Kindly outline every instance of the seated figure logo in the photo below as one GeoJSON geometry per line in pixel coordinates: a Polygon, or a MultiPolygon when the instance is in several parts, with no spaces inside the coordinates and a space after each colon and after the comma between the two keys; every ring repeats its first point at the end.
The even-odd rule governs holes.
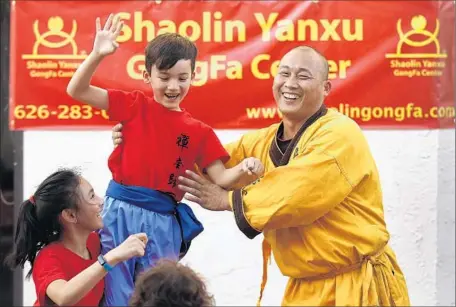
{"type": "Polygon", "coordinates": [[[47,24],[48,28],[45,33],[41,33],[39,27],[39,21],[36,19],[33,25],[33,30],[35,37],[35,42],[31,54],[26,54],[22,55],[22,59],[29,60],[61,59],[72,60],[81,60],[87,57],[86,52],[78,53],[78,47],[75,41],[75,37],[77,30],[77,24],[75,20],[73,20],[71,32],[69,33],[63,31],[64,25],[64,20],[58,16],[56,17],[50,17],[47,24]],[[41,53],[41,49],[44,47],[51,49],[58,49],[67,46],[71,47],[71,52],[47,54],[41,53]],[[52,37],[52,41],[48,40],[52,37]]]}
{"type": "Polygon", "coordinates": [[[394,76],[399,77],[406,77],[410,78],[417,77],[441,77],[444,73],[446,65],[447,54],[441,50],[441,46],[438,37],[440,26],[440,21],[436,18],[435,27],[432,32],[426,29],[428,24],[426,19],[423,15],[413,16],[410,23],[411,29],[404,33],[400,18],[397,23],[397,32],[399,36],[399,40],[396,46],[396,53],[385,54],[386,58],[390,59],[390,67],[394,76]]]}
{"type": "Polygon", "coordinates": [[[401,23],[401,19],[398,20],[397,25],[397,30],[399,37],[399,41],[396,48],[396,53],[386,54],[386,58],[447,58],[446,54],[441,52],[439,40],[437,39],[440,28],[440,24],[438,19],[436,19],[436,23],[434,31],[432,32],[426,29],[427,25],[427,21],[425,17],[421,15],[413,17],[411,21],[411,30],[405,33],[403,31],[401,23]],[[433,44],[435,52],[419,52],[418,48],[427,46],[433,44]],[[417,48],[417,52],[412,53],[403,51],[404,45],[417,48]],[[422,38],[418,40],[420,36],[422,38]]]}

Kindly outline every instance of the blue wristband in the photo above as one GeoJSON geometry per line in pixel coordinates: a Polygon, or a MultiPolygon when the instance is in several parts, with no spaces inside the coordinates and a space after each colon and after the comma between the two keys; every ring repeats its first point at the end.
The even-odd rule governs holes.
{"type": "Polygon", "coordinates": [[[111,271],[113,268],[113,267],[109,265],[103,256],[103,255],[100,254],[98,257],[98,261],[107,272],[111,271]]]}

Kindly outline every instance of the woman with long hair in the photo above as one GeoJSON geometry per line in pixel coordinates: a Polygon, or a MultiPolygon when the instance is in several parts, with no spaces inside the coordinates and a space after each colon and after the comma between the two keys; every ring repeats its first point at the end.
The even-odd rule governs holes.
{"type": "Polygon", "coordinates": [[[31,268],[26,277],[32,276],[36,290],[37,299],[35,306],[57,305],[62,306],[98,306],[103,294],[104,286],[103,278],[110,269],[117,264],[133,257],[143,256],[148,237],[143,233],[132,235],[125,240],[122,244],[103,255],[100,254],[100,240],[96,231],[103,227],[103,222],[100,216],[103,200],[96,195],[90,183],[76,172],[66,169],[57,171],[46,178],[39,186],[34,194],[27,200],[22,203],[18,218],[13,250],[11,254],[7,257],[6,262],[12,268],[19,266],[23,268],[26,262],[30,262],[31,268]]]}

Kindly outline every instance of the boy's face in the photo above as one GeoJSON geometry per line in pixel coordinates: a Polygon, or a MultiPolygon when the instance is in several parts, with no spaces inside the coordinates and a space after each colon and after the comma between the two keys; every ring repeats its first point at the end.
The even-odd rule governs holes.
{"type": "Polygon", "coordinates": [[[143,74],[144,82],[149,83],[153,91],[155,100],[168,109],[179,111],[180,109],[179,105],[188,92],[194,75],[191,70],[191,60],[179,60],[174,66],[167,70],[158,70],[154,64],[152,67],[150,76],[145,70],[143,74]]]}

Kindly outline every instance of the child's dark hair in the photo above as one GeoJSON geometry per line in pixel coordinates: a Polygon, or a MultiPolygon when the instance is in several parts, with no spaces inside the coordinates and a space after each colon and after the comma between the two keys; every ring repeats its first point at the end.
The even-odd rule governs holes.
{"type": "Polygon", "coordinates": [[[130,300],[129,307],[144,307],[148,306],[163,307],[206,307],[215,306],[215,302],[213,296],[208,293],[204,282],[191,268],[173,261],[167,260],[160,260],[155,267],[153,267],[139,276],[135,286],[135,290],[130,300]]]}
{"type": "Polygon", "coordinates": [[[195,67],[195,63],[198,51],[195,44],[187,38],[175,33],[166,33],[159,35],[149,42],[145,50],[145,64],[146,70],[150,75],[151,70],[154,65],[160,70],[167,70],[174,66],[179,60],[191,60],[191,68],[193,73],[195,67]]]}
{"type": "Polygon", "coordinates": [[[77,209],[79,200],[78,187],[80,183],[80,176],[76,171],[64,169],[56,172],[47,177],[38,187],[34,195],[22,203],[18,217],[13,249],[12,253],[5,259],[5,263],[11,268],[24,267],[25,262],[30,261],[31,268],[27,275],[27,279],[31,275],[35,258],[38,252],[45,246],[59,239],[61,234],[62,229],[59,220],[60,213],[65,209],[77,209]]]}

